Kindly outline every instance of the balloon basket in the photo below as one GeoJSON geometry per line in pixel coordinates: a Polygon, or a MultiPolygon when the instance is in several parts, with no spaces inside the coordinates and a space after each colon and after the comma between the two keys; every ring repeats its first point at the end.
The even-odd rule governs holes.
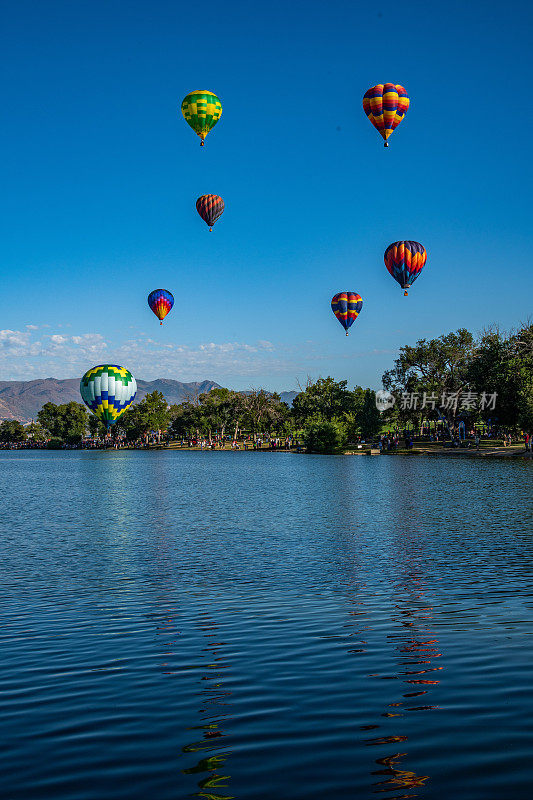
{"type": "Polygon", "coordinates": [[[389,147],[389,145],[387,141],[384,142],[384,146],[385,148],[389,147]]]}
{"type": "Polygon", "coordinates": [[[407,297],[408,295],[408,291],[404,291],[404,296],[407,297]]]}
{"type": "Polygon", "coordinates": [[[201,140],[200,145],[201,146],[203,147],[204,145],[204,140],[201,140]]]}

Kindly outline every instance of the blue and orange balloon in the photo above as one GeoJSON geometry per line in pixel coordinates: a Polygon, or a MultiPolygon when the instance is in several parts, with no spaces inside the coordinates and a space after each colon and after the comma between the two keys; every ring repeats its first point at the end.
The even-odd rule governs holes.
{"type": "Polygon", "coordinates": [[[362,309],[363,303],[361,296],[353,292],[340,292],[334,296],[331,302],[332,310],[340,323],[344,328],[348,337],[350,327],[356,319],[362,309]]]}
{"type": "Polygon", "coordinates": [[[161,326],[162,325],[162,321],[170,311],[174,304],[174,297],[168,290],[162,289],[158,289],[151,292],[148,297],[148,304],[150,308],[160,321],[161,326]]]}
{"type": "Polygon", "coordinates": [[[385,265],[389,273],[400,285],[404,290],[404,296],[408,295],[407,289],[411,286],[420,274],[427,260],[427,253],[424,247],[419,242],[405,240],[407,241],[397,241],[388,246],[384,254],[384,259],[385,265]]]}

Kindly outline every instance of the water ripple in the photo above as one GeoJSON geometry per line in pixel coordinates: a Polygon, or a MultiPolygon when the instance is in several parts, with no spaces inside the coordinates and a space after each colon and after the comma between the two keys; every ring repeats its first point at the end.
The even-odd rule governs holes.
{"type": "Polygon", "coordinates": [[[11,800],[177,799],[199,797],[211,800],[281,798],[313,800],[339,796],[473,800],[530,797],[529,756],[533,740],[529,671],[532,622],[532,471],[529,463],[462,459],[311,457],[286,454],[84,452],[36,454],[22,451],[1,453],[1,469],[0,700],[2,713],[1,796],[11,800]]]}

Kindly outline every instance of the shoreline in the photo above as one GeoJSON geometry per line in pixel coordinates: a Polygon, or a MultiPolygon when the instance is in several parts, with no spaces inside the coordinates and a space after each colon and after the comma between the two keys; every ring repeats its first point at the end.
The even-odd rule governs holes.
{"type": "MultiPolygon", "coordinates": [[[[533,459],[533,452],[525,449],[523,445],[519,445],[507,447],[497,446],[485,446],[478,449],[424,444],[407,449],[403,448],[382,451],[378,448],[367,445],[355,448],[347,448],[341,452],[328,454],[320,453],[308,453],[312,455],[365,456],[423,456],[446,457],[457,456],[465,458],[522,458],[528,460],[533,459]]],[[[65,452],[82,451],[86,452],[113,451],[155,451],[229,453],[263,453],[308,454],[303,446],[288,448],[290,449],[262,447],[255,449],[251,447],[245,449],[241,446],[237,449],[231,447],[217,448],[207,448],[182,446],[171,442],[167,444],[159,444],[155,443],[143,446],[128,445],[116,448],[112,446],[102,447],[71,447],[61,448],[35,447],[0,447],[0,451],[34,451],[65,452]]]]}

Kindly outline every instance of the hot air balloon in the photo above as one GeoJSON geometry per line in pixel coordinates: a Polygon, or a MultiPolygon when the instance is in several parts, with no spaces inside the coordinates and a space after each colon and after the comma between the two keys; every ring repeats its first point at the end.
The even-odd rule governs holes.
{"type": "Polygon", "coordinates": [[[134,377],[126,368],[116,365],[104,364],[95,366],[86,372],[80,381],[80,393],[83,400],[88,407],[108,428],[116,422],[120,417],[131,405],[136,395],[137,385],[134,377]]]}
{"type": "Polygon", "coordinates": [[[150,308],[160,321],[161,326],[163,320],[173,307],[174,301],[174,297],[168,290],[162,289],[158,289],[151,292],[148,297],[148,304],[150,308]]]}
{"type": "Polygon", "coordinates": [[[352,292],[340,292],[334,296],[331,302],[332,311],[346,331],[346,336],[348,336],[348,330],[356,319],[362,308],[363,304],[362,298],[359,294],[352,292]]]}
{"type": "Polygon", "coordinates": [[[390,274],[400,285],[404,290],[404,296],[408,295],[407,289],[409,288],[419,275],[427,261],[427,254],[425,249],[420,243],[413,241],[399,241],[393,243],[387,247],[384,256],[385,265],[390,274]]]}
{"type": "Polygon", "coordinates": [[[212,232],[212,227],[222,214],[224,212],[225,206],[223,199],[217,195],[206,194],[198,198],[196,202],[196,208],[199,214],[209,227],[209,231],[212,232]]]}
{"type": "Polygon", "coordinates": [[[363,97],[363,108],[368,118],[384,139],[384,146],[388,147],[388,138],[402,120],[409,106],[410,100],[404,87],[390,83],[376,85],[369,89],[363,97]]]}
{"type": "Polygon", "coordinates": [[[182,102],[181,107],[182,114],[187,122],[201,139],[201,146],[203,146],[205,137],[218,121],[222,113],[222,106],[220,101],[214,93],[206,90],[195,90],[187,95],[182,102]]]}

